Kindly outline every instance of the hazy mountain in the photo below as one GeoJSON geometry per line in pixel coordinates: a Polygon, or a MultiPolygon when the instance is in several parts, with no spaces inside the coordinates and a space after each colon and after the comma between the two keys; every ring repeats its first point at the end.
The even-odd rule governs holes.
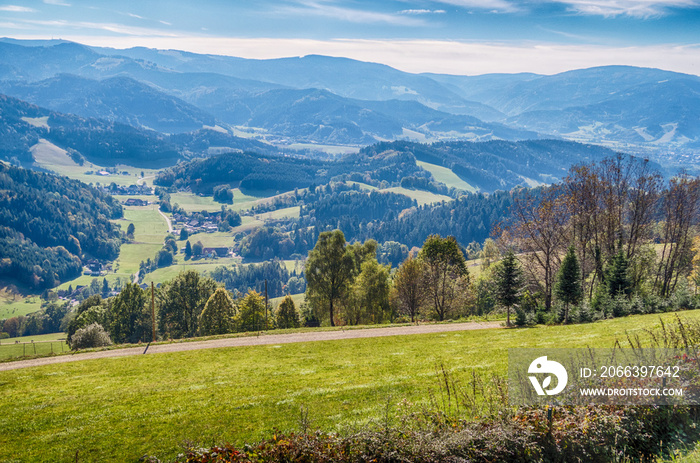
{"type": "MultiPolygon", "coordinates": [[[[634,149],[694,147],[697,142],[695,90],[699,77],[659,70],[626,66],[608,66],[566,72],[549,76],[522,73],[463,76],[406,73],[384,65],[315,55],[297,58],[257,60],[141,48],[122,50],[84,47],[78,44],[48,41],[26,42],[5,39],[0,44],[0,80],[12,81],[15,88],[68,73],[99,80],[126,76],[183,101],[170,103],[176,109],[172,123],[157,113],[149,119],[136,102],[134,109],[103,101],[105,107],[121,108],[107,118],[166,131],[187,130],[210,114],[223,122],[266,128],[273,139],[346,144],[364,144],[410,136],[416,139],[466,139],[470,140],[534,138],[537,132],[552,136],[613,144],[634,144],[634,149]],[[198,107],[199,113],[184,103],[198,107]]],[[[77,111],[85,101],[78,96],[72,102],[65,101],[59,109],[77,111]]],[[[101,110],[83,115],[100,115],[101,110]]]]}
{"type": "Polygon", "coordinates": [[[550,111],[544,110],[527,112],[509,119],[510,123],[537,131],[595,141],[608,141],[671,146],[700,146],[700,79],[676,79],[642,84],[617,93],[595,104],[550,111]]]}
{"type": "Polygon", "coordinates": [[[270,132],[293,140],[337,144],[370,144],[380,140],[394,139],[405,136],[404,129],[408,129],[428,137],[437,136],[441,133],[452,138],[460,137],[474,140],[500,138],[512,139],[537,137],[537,133],[514,129],[500,124],[490,124],[473,117],[450,114],[432,109],[414,101],[391,100],[387,101],[369,101],[345,98],[324,90],[312,89],[296,90],[278,89],[251,96],[222,101],[212,112],[219,118],[230,124],[264,128],[270,132]]]}
{"type": "MultiPolygon", "coordinates": [[[[530,74],[480,76],[476,78],[468,77],[463,78],[460,88],[468,87],[471,83],[487,78],[504,85],[487,87],[485,91],[481,90],[477,93],[461,90],[465,94],[481,102],[492,106],[510,116],[537,110],[562,109],[593,104],[603,101],[640,85],[661,83],[668,80],[687,79],[700,80],[697,76],[692,76],[663,70],[625,66],[606,66],[565,72],[549,76],[538,76],[530,74]]],[[[459,77],[453,80],[460,81],[459,77]]]]}
{"type": "Polygon", "coordinates": [[[200,72],[215,73],[300,89],[314,88],[323,89],[344,97],[366,100],[387,100],[396,99],[418,101],[428,106],[458,114],[470,115],[487,121],[497,119],[501,116],[499,112],[481,103],[467,100],[429,77],[403,72],[382,64],[370,63],[349,59],[315,55],[291,58],[258,60],[212,55],[203,55],[174,50],[158,50],[139,47],[125,50],[94,48],[99,52],[108,55],[119,55],[152,62],[166,68],[182,72],[200,72]]]}
{"type": "Polygon", "coordinates": [[[179,99],[158,91],[149,86],[127,77],[114,77],[98,81],[65,74],[56,77],[34,83],[10,82],[0,82],[0,92],[59,112],[75,114],[87,118],[99,118],[168,133],[186,132],[200,129],[204,125],[214,126],[216,122],[213,116],[179,99]]]}

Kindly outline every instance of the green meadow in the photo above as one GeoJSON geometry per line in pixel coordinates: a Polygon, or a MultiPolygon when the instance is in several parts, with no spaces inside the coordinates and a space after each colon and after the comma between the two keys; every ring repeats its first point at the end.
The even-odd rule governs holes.
{"type": "MultiPolygon", "coordinates": [[[[628,333],[639,333],[659,324],[659,319],[672,320],[675,314],[628,317],[583,325],[487,330],[217,349],[94,360],[0,372],[3,399],[0,404],[0,434],[3,438],[0,461],[75,461],[77,451],[79,461],[134,461],[146,454],[169,460],[176,455],[185,441],[208,446],[225,440],[238,444],[270,435],[274,429],[299,429],[301,410],[307,410],[313,425],[332,432],[364,426],[384,419],[389,402],[391,411],[405,399],[416,407],[427,402],[430,392],[437,390],[436,367],[443,365],[458,379],[468,378],[472,371],[505,375],[508,347],[611,347],[628,333]]],[[[682,317],[700,320],[700,311],[681,313],[682,317]]]]}

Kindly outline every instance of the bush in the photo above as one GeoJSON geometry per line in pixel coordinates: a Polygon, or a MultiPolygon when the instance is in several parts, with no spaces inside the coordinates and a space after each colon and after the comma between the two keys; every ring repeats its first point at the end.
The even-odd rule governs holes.
{"type": "Polygon", "coordinates": [[[112,344],[112,342],[109,335],[99,323],[93,323],[76,331],[72,337],[71,342],[71,350],[108,346],[112,344]]]}

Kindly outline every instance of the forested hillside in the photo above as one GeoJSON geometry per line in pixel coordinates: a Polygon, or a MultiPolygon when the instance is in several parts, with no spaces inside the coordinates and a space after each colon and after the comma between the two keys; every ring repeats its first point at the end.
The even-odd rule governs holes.
{"type": "Polygon", "coordinates": [[[93,258],[111,260],[118,256],[120,244],[120,230],[109,220],[122,217],[122,206],[109,195],[75,180],[26,170],[21,168],[0,164],[0,233],[2,237],[0,255],[0,275],[9,278],[15,278],[35,288],[50,288],[67,279],[79,275],[82,267],[81,259],[93,258]]]}
{"type": "Polygon", "coordinates": [[[287,191],[326,183],[331,180],[349,180],[378,185],[383,181],[392,184],[398,185],[402,178],[412,175],[430,176],[416,165],[414,157],[408,153],[387,152],[380,153],[364,153],[347,155],[339,161],[324,161],[312,159],[277,156],[265,156],[250,152],[240,153],[229,153],[178,165],[159,173],[155,181],[157,185],[176,188],[189,188],[196,192],[208,194],[213,193],[213,187],[219,184],[234,184],[238,181],[241,188],[260,190],[272,190],[287,191]]]}
{"type": "Polygon", "coordinates": [[[34,161],[29,150],[41,137],[64,149],[73,150],[89,160],[102,165],[114,165],[121,162],[133,165],[165,165],[175,163],[179,156],[178,150],[165,136],[149,131],[138,129],[127,125],[63,114],[41,108],[14,98],[0,95],[0,134],[3,135],[0,142],[0,155],[3,159],[27,165],[34,161]]]}
{"type": "Polygon", "coordinates": [[[524,186],[542,183],[548,184],[560,179],[569,167],[575,163],[595,161],[613,155],[613,151],[603,147],[558,140],[529,140],[514,142],[500,140],[483,142],[442,142],[430,144],[424,144],[400,141],[389,143],[381,143],[364,148],[363,152],[369,155],[390,150],[400,152],[411,153],[417,160],[439,165],[449,168],[462,179],[483,191],[506,190],[518,185],[524,186]]]}

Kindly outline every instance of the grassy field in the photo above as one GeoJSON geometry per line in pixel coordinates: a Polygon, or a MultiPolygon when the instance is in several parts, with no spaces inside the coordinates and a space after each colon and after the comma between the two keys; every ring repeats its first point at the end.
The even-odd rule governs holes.
{"type": "MultiPolygon", "coordinates": [[[[505,374],[508,347],[612,347],[617,338],[659,324],[659,315],[624,317],[593,324],[505,330],[497,329],[408,336],[218,349],[96,360],[0,372],[4,400],[0,402],[0,434],[4,439],[0,451],[0,461],[18,459],[29,461],[73,461],[78,450],[80,461],[134,461],[146,453],[165,459],[174,457],[185,440],[206,446],[223,441],[239,443],[270,435],[275,428],[286,430],[298,428],[301,407],[305,407],[314,425],[330,431],[362,426],[383,418],[388,402],[394,407],[404,399],[416,404],[426,403],[429,391],[437,389],[436,366],[445,365],[458,378],[468,376],[472,371],[505,374]]],[[[700,319],[700,311],[682,313],[684,317],[700,319]]],[[[666,314],[661,317],[669,321],[675,314],[666,314]]]]}
{"type": "Polygon", "coordinates": [[[418,205],[422,205],[436,203],[446,201],[448,202],[454,200],[451,197],[443,195],[436,194],[428,191],[408,189],[401,187],[393,187],[380,191],[386,191],[404,195],[417,201],[418,205]]]}
{"type": "MultiPolygon", "coordinates": [[[[212,196],[201,196],[191,193],[179,192],[171,194],[171,204],[177,204],[187,212],[199,212],[203,210],[212,212],[220,210],[223,204],[214,201],[212,196]]],[[[231,210],[240,211],[248,209],[260,201],[269,197],[275,194],[274,192],[268,194],[265,192],[245,193],[236,187],[233,191],[234,198],[232,204],[225,205],[231,210]]]]}
{"type": "Polygon", "coordinates": [[[68,352],[69,348],[65,341],[65,333],[54,333],[52,334],[20,337],[5,339],[0,342],[0,361],[22,357],[41,356],[45,356],[54,353],[68,352]]]}
{"type": "Polygon", "coordinates": [[[463,180],[448,168],[420,161],[416,161],[417,165],[430,172],[437,181],[443,183],[449,187],[453,187],[470,192],[476,192],[477,189],[463,180]]]}
{"type": "Polygon", "coordinates": [[[89,175],[85,173],[91,171],[96,172],[104,169],[103,167],[86,161],[82,166],[74,162],[67,152],[46,140],[42,139],[30,149],[38,165],[50,171],[90,184],[109,184],[113,182],[119,185],[125,186],[136,184],[140,177],[141,172],[143,172],[147,183],[151,184],[153,175],[158,171],[151,169],[147,169],[121,165],[117,165],[116,168],[119,172],[127,172],[127,175],[118,174],[120,175],[99,176],[93,174],[89,175]]]}
{"type": "Polygon", "coordinates": [[[295,206],[293,207],[285,208],[260,214],[256,214],[256,219],[264,221],[269,220],[279,220],[289,218],[298,218],[300,213],[300,206],[295,206]]]}
{"type": "Polygon", "coordinates": [[[5,288],[0,288],[0,320],[25,315],[40,310],[41,300],[38,295],[33,295],[27,296],[9,291],[5,288]]]}

